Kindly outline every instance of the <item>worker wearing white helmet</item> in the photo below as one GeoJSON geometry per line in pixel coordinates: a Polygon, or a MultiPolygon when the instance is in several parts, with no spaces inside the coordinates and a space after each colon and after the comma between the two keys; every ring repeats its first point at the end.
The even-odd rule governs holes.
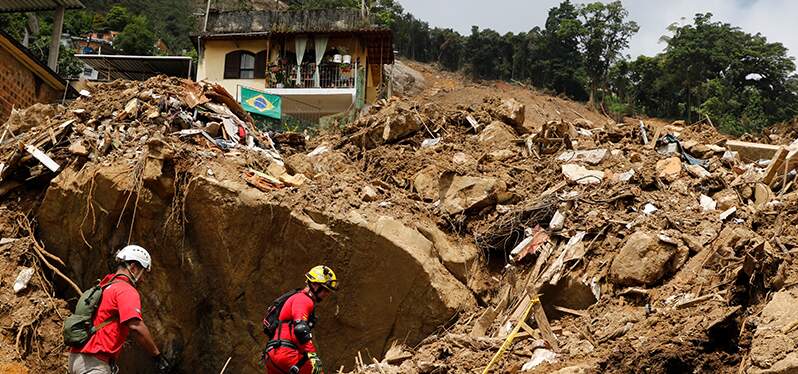
{"type": "Polygon", "coordinates": [[[156,345],[142,317],[140,296],[136,288],[143,280],[152,267],[151,257],[147,250],[137,245],[127,245],[115,255],[118,265],[115,273],[106,275],[100,283],[103,291],[93,324],[96,330],[88,341],[81,347],[72,347],[69,359],[69,374],[104,373],[113,373],[122,348],[130,332],[132,332],[136,342],[154,358],[156,367],[163,373],[170,372],[171,366],[156,345]]]}

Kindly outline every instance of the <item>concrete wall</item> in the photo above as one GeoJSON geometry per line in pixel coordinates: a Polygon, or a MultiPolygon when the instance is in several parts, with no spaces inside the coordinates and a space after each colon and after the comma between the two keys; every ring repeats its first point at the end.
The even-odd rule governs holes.
{"type": "Polygon", "coordinates": [[[9,117],[12,108],[25,108],[36,103],[49,103],[59,101],[63,92],[55,90],[47,84],[20,62],[4,48],[0,48],[0,124],[4,123],[9,117]]]}

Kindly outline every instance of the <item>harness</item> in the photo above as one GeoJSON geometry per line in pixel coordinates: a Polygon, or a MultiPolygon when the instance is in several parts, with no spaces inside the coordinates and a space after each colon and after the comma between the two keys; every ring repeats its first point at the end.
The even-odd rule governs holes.
{"type": "MultiPolygon", "coordinates": [[[[284,324],[288,324],[292,328],[295,324],[295,320],[278,320],[278,325],[276,335],[278,339],[269,341],[266,346],[263,352],[262,359],[264,365],[268,363],[269,359],[269,352],[277,349],[283,347],[299,351],[299,347],[291,341],[286,339],[279,339],[281,335],[281,330],[284,324]]],[[[303,352],[303,353],[299,360],[286,371],[281,368],[277,365],[271,365],[283,374],[294,374],[298,373],[300,369],[308,360],[307,352],[303,352]]],[[[314,304],[314,309],[309,318],[309,322],[315,325],[316,318],[315,315],[315,302],[314,304]]]]}

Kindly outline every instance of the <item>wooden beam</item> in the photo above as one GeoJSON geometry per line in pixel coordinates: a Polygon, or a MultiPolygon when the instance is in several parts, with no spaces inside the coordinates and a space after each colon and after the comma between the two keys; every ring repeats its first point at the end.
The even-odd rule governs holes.
{"type": "Polygon", "coordinates": [[[764,180],[764,184],[770,186],[771,184],[782,167],[786,158],[788,151],[782,145],[774,155],[771,160],[771,161],[766,170],[764,180]]]}
{"type": "Polygon", "coordinates": [[[768,144],[747,142],[732,140],[727,140],[726,146],[729,150],[738,152],[739,155],[744,162],[754,162],[763,159],[772,159],[774,156],[782,146],[780,145],[772,145],[768,144]]]}

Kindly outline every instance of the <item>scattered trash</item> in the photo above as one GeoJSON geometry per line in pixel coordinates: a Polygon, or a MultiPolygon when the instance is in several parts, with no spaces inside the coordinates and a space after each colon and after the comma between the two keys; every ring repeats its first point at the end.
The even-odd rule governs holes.
{"type": "Polygon", "coordinates": [[[441,140],[441,138],[439,137],[438,138],[424,139],[422,142],[421,147],[423,148],[432,147],[439,144],[441,140]]]}
{"type": "Polygon", "coordinates": [[[710,197],[703,194],[701,194],[699,198],[699,203],[702,208],[702,211],[706,212],[709,211],[714,211],[716,208],[717,202],[716,204],[715,200],[710,197]]]}
{"type": "Polygon", "coordinates": [[[529,371],[543,363],[552,363],[556,361],[558,355],[554,352],[550,350],[546,349],[536,349],[533,353],[532,358],[523,365],[521,369],[523,371],[529,371]]]}
{"type": "Polygon", "coordinates": [[[597,184],[601,182],[605,175],[603,171],[590,170],[576,164],[565,164],[561,166],[562,173],[572,182],[579,184],[597,184]]]}
{"type": "Polygon", "coordinates": [[[643,209],[643,213],[647,215],[648,215],[652,214],[658,210],[658,208],[652,204],[651,203],[647,203],[644,207],[643,209]]]}

